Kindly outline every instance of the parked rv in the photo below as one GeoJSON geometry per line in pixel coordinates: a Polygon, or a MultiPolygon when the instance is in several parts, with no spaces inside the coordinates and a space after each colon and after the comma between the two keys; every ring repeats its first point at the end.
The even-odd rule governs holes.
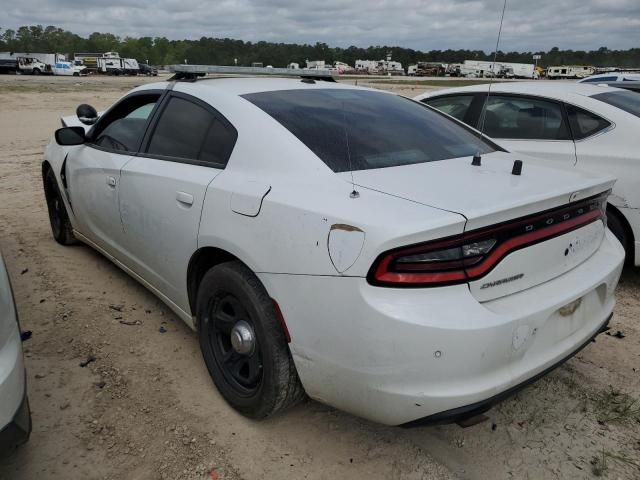
{"type": "Polygon", "coordinates": [[[546,71],[547,78],[552,79],[559,79],[563,78],[568,79],[578,79],[585,78],[594,74],[595,70],[594,66],[549,66],[546,71]]]}

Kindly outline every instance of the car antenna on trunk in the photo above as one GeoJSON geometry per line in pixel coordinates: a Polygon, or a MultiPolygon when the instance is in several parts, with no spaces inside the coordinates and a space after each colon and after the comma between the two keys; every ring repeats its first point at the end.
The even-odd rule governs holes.
{"type": "MultiPolygon", "coordinates": [[[[493,62],[491,66],[491,74],[487,92],[487,95],[483,106],[480,130],[480,134],[484,135],[485,122],[491,90],[491,88],[495,74],[497,56],[503,23],[507,2],[507,0],[504,0],[498,33],[493,62]]],[[[476,153],[472,161],[472,165],[477,166],[481,166],[481,158],[479,153],[476,153]]]]}
{"type": "Polygon", "coordinates": [[[360,193],[356,190],[355,185],[353,173],[353,169],[350,150],[348,130],[347,131],[346,115],[344,101],[341,102],[343,121],[343,128],[345,135],[347,156],[349,169],[351,178],[352,191],[349,196],[354,199],[359,197],[360,193]]]}

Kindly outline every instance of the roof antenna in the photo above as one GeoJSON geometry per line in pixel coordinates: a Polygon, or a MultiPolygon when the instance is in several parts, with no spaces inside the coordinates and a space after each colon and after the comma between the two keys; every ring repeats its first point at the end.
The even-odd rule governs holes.
{"type": "Polygon", "coordinates": [[[501,34],[503,23],[507,2],[507,0],[504,0],[499,29],[494,54],[494,58],[493,63],[491,67],[492,73],[490,80],[483,110],[481,126],[480,133],[484,135],[484,131],[486,116],[491,89],[491,88],[495,74],[495,66],[497,55],[501,34]]]}
{"type": "Polygon", "coordinates": [[[345,135],[348,161],[350,173],[351,177],[352,191],[349,196],[353,199],[359,198],[360,194],[356,189],[354,180],[352,163],[350,151],[349,138],[347,127],[344,100],[341,103],[342,108],[343,124],[343,128],[345,135]]]}

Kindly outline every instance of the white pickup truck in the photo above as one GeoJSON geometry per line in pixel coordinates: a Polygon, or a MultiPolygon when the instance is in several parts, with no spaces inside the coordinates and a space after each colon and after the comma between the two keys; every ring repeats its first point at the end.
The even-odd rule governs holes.
{"type": "Polygon", "coordinates": [[[52,66],[52,70],[54,75],[83,76],[88,74],[87,67],[75,65],[70,62],[63,61],[59,61],[52,66]]]}

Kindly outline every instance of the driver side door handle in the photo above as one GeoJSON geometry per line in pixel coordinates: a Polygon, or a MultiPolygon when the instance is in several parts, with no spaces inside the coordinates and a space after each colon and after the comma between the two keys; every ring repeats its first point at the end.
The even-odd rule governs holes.
{"type": "Polygon", "coordinates": [[[108,176],[106,180],[107,185],[110,187],[115,188],[117,183],[116,179],[112,176],[108,176]]]}

